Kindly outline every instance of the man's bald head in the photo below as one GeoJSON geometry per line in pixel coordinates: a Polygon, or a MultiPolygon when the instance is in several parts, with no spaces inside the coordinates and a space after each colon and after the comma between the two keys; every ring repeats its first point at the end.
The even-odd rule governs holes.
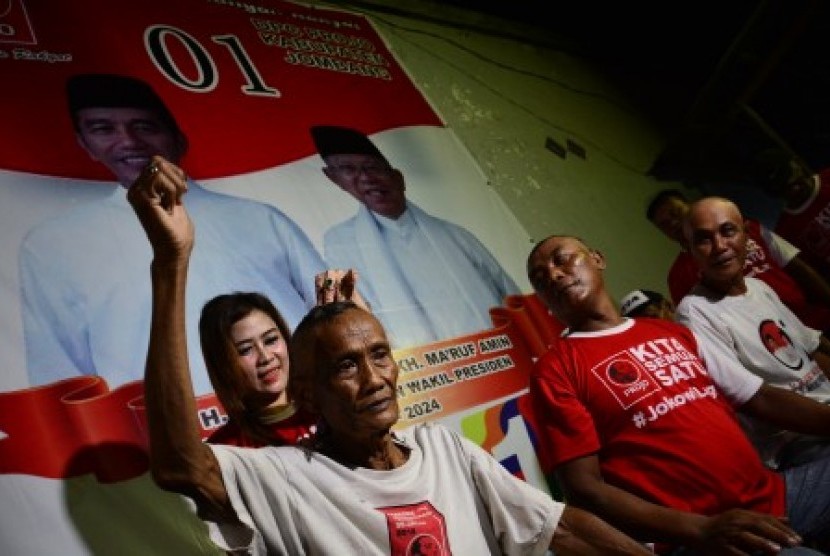
{"type": "Polygon", "coordinates": [[[684,224],[684,235],[690,252],[699,266],[703,283],[709,287],[724,294],[743,290],[743,272],[746,253],[747,238],[743,216],[735,203],[722,197],[707,197],[691,203],[684,224]]]}

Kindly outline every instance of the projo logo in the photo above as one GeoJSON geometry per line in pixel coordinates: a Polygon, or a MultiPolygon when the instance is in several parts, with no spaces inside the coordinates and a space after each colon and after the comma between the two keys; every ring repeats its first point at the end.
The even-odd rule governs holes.
{"type": "Polygon", "coordinates": [[[637,402],[661,390],[647,370],[627,352],[623,351],[615,355],[596,366],[592,370],[593,374],[602,382],[623,408],[627,409],[637,402]]]}

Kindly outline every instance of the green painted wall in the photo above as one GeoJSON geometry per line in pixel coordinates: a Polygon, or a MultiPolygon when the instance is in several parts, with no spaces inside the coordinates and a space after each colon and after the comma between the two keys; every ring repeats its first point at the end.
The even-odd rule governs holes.
{"type": "Polygon", "coordinates": [[[645,205],[654,193],[673,184],[659,183],[645,175],[663,145],[663,138],[626,104],[626,99],[588,63],[549,46],[539,46],[535,33],[505,21],[459,12],[430,2],[379,2],[397,8],[420,10],[439,21],[445,9],[453,24],[366,8],[366,1],[353,10],[368,15],[420,89],[477,160],[490,183],[535,241],[552,233],[576,234],[603,252],[608,260],[607,282],[616,298],[639,286],[666,292],[665,275],[677,249],[644,218],[645,205]],[[563,159],[544,148],[547,136],[564,146],[569,138],[586,149],[585,160],[570,153],[563,159]],[[460,28],[467,19],[473,25],[528,35],[527,40],[500,37],[487,31],[460,28]]]}

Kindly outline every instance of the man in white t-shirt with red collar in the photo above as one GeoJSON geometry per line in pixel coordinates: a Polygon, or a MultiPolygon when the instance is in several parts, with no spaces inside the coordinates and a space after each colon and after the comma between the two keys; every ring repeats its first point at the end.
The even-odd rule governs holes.
{"type": "Polygon", "coordinates": [[[734,202],[718,197],[709,197],[692,203],[684,225],[685,239],[701,273],[701,281],[678,306],[677,320],[691,328],[698,340],[701,354],[714,381],[739,408],[744,426],[766,462],[773,467],[783,468],[809,461],[825,450],[830,454],[827,436],[830,428],[830,382],[825,373],[830,372],[830,342],[818,331],[807,327],[784,305],[768,284],[743,274],[747,248],[747,236],[742,215],[734,202]],[[765,416],[769,409],[791,426],[771,426],[765,416]],[[800,423],[821,437],[806,436],[782,430],[796,428],[800,423]],[[796,403],[802,400],[780,398],[782,392],[795,392],[812,403],[796,403]]]}
{"type": "MultiPolygon", "coordinates": [[[[825,331],[830,330],[830,284],[803,259],[798,248],[782,237],[763,226],[756,219],[745,219],[747,239],[747,254],[743,271],[744,275],[755,277],[766,282],[801,320],[810,326],[825,331]]],[[[657,194],[649,204],[646,213],[648,219],[667,237],[680,245],[682,249],[669,269],[667,283],[672,300],[676,305],[696,285],[700,278],[699,270],[683,238],[682,223],[689,209],[689,202],[684,194],[674,189],[666,189],[657,194]]]]}
{"type": "Polygon", "coordinates": [[[830,277],[830,167],[814,173],[795,156],[779,149],[769,149],[757,154],[754,170],[755,177],[760,187],[769,194],[784,201],[784,206],[775,228],[776,233],[785,238],[800,249],[805,260],[826,277],[830,277]]]}

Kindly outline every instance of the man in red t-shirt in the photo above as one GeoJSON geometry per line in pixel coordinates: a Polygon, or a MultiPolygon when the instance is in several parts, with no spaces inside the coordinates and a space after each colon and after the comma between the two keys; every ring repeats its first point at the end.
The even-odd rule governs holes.
{"type": "MultiPolygon", "coordinates": [[[[543,461],[552,466],[569,502],[589,509],[637,539],[656,543],[659,551],[685,545],[697,554],[732,553],[778,553],[778,549],[796,544],[800,535],[823,537],[829,518],[805,518],[805,498],[820,506],[820,512],[830,512],[830,495],[799,497],[807,490],[800,467],[779,475],[767,469],[738,425],[733,410],[713,383],[697,354],[697,344],[690,330],[678,324],[660,319],[623,319],[604,285],[605,257],[575,237],[553,235],[536,245],[528,258],[528,276],[536,293],[568,328],[537,364],[530,378],[531,415],[526,416],[536,429],[543,461]]],[[[826,460],[804,467],[827,478],[830,473],[826,460]]]]}
{"type": "MultiPolygon", "coordinates": [[[[784,304],[798,316],[801,321],[813,328],[824,331],[830,331],[830,283],[804,261],[798,248],[752,219],[746,219],[748,241],[744,275],[757,278],[767,283],[778,295],[784,304]]],[[[700,280],[699,268],[686,247],[682,231],[682,222],[689,209],[689,202],[679,190],[668,189],[660,192],[650,203],[646,212],[648,219],[670,239],[679,244],[682,248],[669,270],[667,280],[669,290],[674,303],[678,304],[700,280]]]]}
{"type": "Polygon", "coordinates": [[[830,167],[815,174],[795,156],[780,149],[769,149],[757,154],[753,171],[758,186],[769,194],[784,201],[784,206],[774,230],[800,249],[806,261],[825,277],[830,277],[830,167]]]}

